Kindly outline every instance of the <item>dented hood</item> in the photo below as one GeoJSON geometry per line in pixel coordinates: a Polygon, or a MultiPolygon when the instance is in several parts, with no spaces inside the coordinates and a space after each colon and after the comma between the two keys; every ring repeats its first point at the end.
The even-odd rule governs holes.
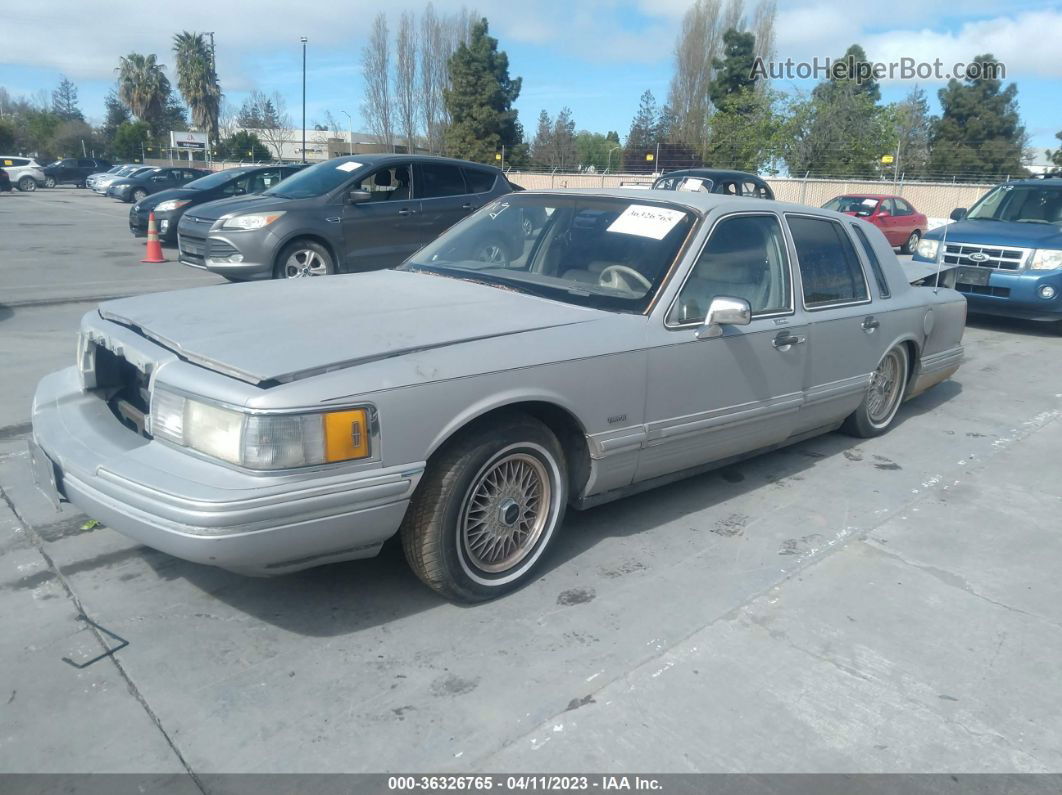
{"type": "MultiPolygon", "coordinates": [[[[116,300],[100,305],[102,318],[125,325],[177,353],[186,360],[253,384],[285,382],[366,362],[478,340],[591,321],[601,316],[600,312],[480,284],[421,273],[384,271],[328,277],[215,286],[116,300]]],[[[499,363],[484,363],[495,369],[499,363]]]]}

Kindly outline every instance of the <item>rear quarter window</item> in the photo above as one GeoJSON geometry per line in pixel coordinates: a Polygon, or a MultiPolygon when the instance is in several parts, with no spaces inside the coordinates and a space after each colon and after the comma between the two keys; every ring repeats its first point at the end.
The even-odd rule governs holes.
{"type": "Polygon", "coordinates": [[[464,169],[464,175],[467,186],[468,193],[483,193],[488,192],[494,188],[497,176],[495,173],[473,169],[464,169]]]}
{"type": "Polygon", "coordinates": [[[881,263],[877,256],[869,239],[863,230],[857,224],[851,224],[852,228],[855,232],[873,272],[879,291],[880,298],[889,298],[891,294],[881,263]]]}

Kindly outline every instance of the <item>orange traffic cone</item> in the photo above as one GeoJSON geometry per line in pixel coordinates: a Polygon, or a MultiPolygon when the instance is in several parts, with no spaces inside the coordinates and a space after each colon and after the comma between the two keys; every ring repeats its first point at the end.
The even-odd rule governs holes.
{"type": "Polygon", "coordinates": [[[152,211],[149,216],[148,231],[145,258],[140,261],[143,263],[161,263],[167,261],[163,255],[162,249],[158,235],[154,213],[152,211]]]}

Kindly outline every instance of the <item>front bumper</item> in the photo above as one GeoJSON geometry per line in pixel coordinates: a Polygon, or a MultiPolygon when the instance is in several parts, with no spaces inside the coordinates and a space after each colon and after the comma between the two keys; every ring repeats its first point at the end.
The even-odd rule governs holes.
{"type": "Polygon", "coordinates": [[[57,493],[100,522],[146,545],[183,559],[257,576],[278,574],[341,560],[371,557],[397,531],[423,470],[423,463],[393,468],[338,472],[326,468],[311,472],[281,475],[253,474],[215,463],[145,438],[122,426],[99,396],[82,392],[76,368],[68,368],[45,377],[38,386],[32,409],[33,440],[53,466],[57,493]]]}
{"type": "Polygon", "coordinates": [[[189,266],[208,270],[231,280],[244,281],[272,278],[272,263],[276,248],[272,242],[272,234],[240,233],[231,234],[207,231],[209,227],[202,229],[203,224],[196,224],[189,219],[182,219],[178,236],[179,262],[189,266]],[[238,263],[230,260],[235,256],[242,258],[238,263]]]}
{"type": "MultiPolygon", "coordinates": [[[[176,212],[155,213],[158,235],[163,242],[174,243],[177,239],[177,230],[180,218],[180,214],[176,212]]],[[[138,210],[135,204],[129,211],[129,228],[134,237],[146,237],[148,229],[150,210],[138,210]]]]}
{"type": "Polygon", "coordinates": [[[1062,271],[1003,271],[991,270],[987,285],[969,285],[959,282],[955,288],[967,298],[969,312],[1027,319],[1035,321],[1062,321],[1062,271]],[[1048,286],[1055,292],[1052,298],[1042,298],[1040,290],[1048,286]]]}

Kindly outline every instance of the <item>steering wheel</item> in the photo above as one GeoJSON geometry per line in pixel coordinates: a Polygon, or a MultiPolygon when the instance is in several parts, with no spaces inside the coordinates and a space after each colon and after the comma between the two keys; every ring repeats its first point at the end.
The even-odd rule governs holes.
{"type": "Polygon", "coordinates": [[[599,285],[616,289],[622,288],[635,293],[628,279],[632,279],[644,286],[646,290],[650,290],[652,286],[648,279],[635,269],[625,265],[614,264],[604,267],[599,276],[599,285]]]}

